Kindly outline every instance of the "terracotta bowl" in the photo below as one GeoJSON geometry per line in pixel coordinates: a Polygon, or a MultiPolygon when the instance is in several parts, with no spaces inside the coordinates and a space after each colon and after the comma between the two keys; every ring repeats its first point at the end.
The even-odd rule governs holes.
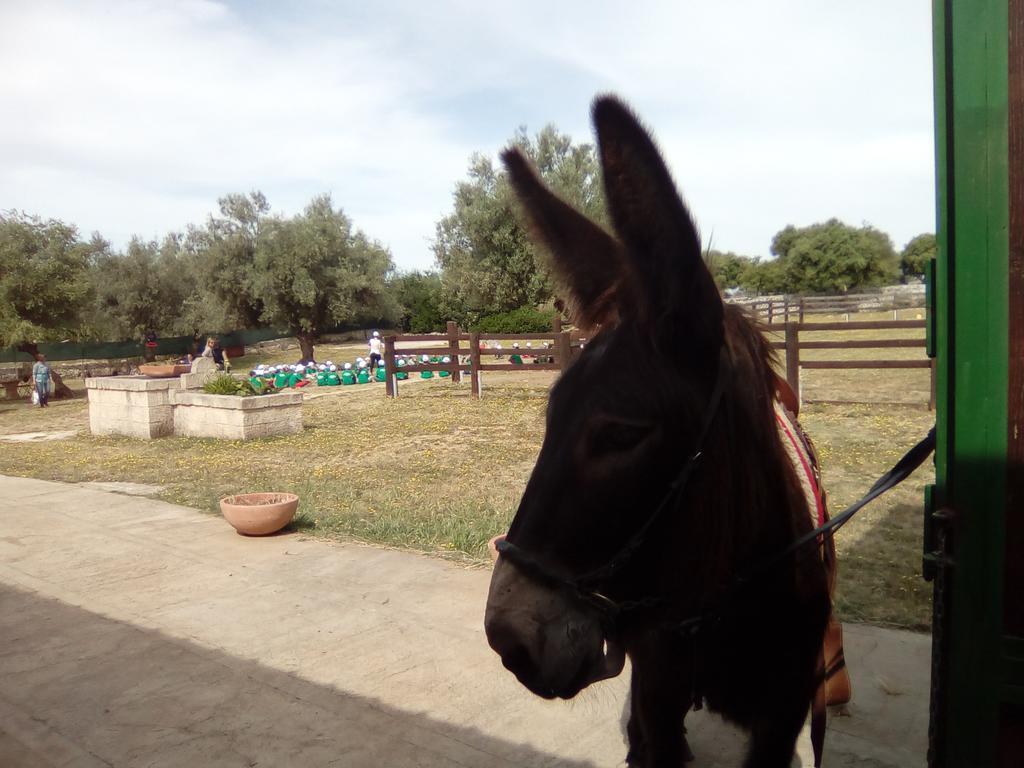
{"type": "Polygon", "coordinates": [[[138,367],[141,374],[151,378],[166,378],[178,376],[190,372],[191,366],[187,365],[155,364],[143,364],[138,367]]]}
{"type": "Polygon", "coordinates": [[[267,535],[279,531],[293,519],[298,505],[298,496],[288,493],[250,493],[225,497],[220,500],[220,508],[224,517],[236,530],[239,534],[254,536],[267,535]]]}

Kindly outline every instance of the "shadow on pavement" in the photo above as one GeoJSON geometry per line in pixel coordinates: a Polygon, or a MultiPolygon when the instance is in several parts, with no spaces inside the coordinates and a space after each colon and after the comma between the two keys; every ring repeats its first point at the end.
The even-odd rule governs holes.
{"type": "Polygon", "coordinates": [[[476,729],[436,720],[425,714],[403,711],[378,701],[316,684],[248,660],[108,618],[7,585],[1,585],[0,600],[0,765],[33,768],[40,766],[267,766],[328,766],[402,768],[406,766],[581,766],[590,764],[565,760],[526,745],[503,741],[476,729]]]}

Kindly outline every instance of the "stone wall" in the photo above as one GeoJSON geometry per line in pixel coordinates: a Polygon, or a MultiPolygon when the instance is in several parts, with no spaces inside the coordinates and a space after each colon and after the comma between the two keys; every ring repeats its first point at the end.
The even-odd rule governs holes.
{"type": "Polygon", "coordinates": [[[239,440],[302,432],[302,393],[292,392],[252,397],[214,395],[196,392],[175,391],[171,397],[173,408],[173,430],[175,435],[239,440]]]}
{"type": "MultiPolygon", "coordinates": [[[[141,358],[98,361],[56,361],[50,363],[52,369],[65,379],[84,379],[123,375],[127,375],[132,368],[136,368],[145,361],[141,358]]],[[[30,375],[32,361],[26,360],[0,366],[0,379],[20,377],[27,379],[30,375]]]]}

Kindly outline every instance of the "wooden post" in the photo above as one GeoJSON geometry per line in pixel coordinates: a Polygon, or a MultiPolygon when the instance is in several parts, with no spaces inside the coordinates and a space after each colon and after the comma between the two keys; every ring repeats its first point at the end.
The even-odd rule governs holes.
{"type": "Polygon", "coordinates": [[[800,379],[799,340],[799,327],[798,323],[788,322],[785,327],[786,378],[797,399],[798,404],[802,404],[802,397],[800,379]]]}
{"type": "Polygon", "coordinates": [[[453,383],[461,383],[461,370],[459,366],[459,342],[458,337],[459,331],[458,324],[454,321],[447,321],[447,332],[449,339],[449,356],[452,361],[452,366],[451,370],[453,383]]]}
{"type": "Polygon", "coordinates": [[[556,352],[561,372],[565,373],[572,361],[572,352],[570,332],[560,332],[556,341],[556,352]]]}
{"type": "Polygon", "coordinates": [[[560,313],[556,313],[553,319],[552,325],[553,333],[558,334],[562,332],[562,319],[560,313]]]}
{"type": "Polygon", "coordinates": [[[788,324],[789,322],[789,310],[790,300],[788,295],[785,295],[783,299],[784,307],[784,322],[788,324]]]}
{"type": "Polygon", "coordinates": [[[396,337],[392,335],[385,338],[385,353],[384,358],[386,377],[386,396],[393,398],[398,396],[398,388],[396,375],[397,369],[395,363],[395,345],[396,337]]]}
{"type": "Polygon", "coordinates": [[[801,295],[799,299],[799,322],[802,323],[804,322],[805,309],[805,305],[804,296],[801,295]]]}
{"type": "Polygon", "coordinates": [[[481,396],[481,374],[480,367],[481,363],[480,344],[480,336],[479,332],[470,332],[470,361],[471,395],[479,399],[481,396]]]}

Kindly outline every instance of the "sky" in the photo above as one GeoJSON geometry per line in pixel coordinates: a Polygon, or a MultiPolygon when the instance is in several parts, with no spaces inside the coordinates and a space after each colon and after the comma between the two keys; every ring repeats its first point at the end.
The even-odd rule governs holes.
{"type": "Polygon", "coordinates": [[[899,250],[912,236],[935,229],[930,3],[919,0],[861,0],[856,3],[814,0],[520,1],[513,4],[466,2],[330,2],[323,0],[216,2],[211,0],[66,2],[0,0],[0,208],[73,222],[85,237],[96,231],[120,249],[134,236],[152,240],[207,220],[224,194],[261,189],[277,214],[297,214],[316,195],[328,192],[359,229],[389,247],[399,270],[432,268],[435,223],[452,210],[452,194],[474,152],[496,155],[521,125],[533,134],[550,122],[579,142],[593,142],[588,110],[595,94],[613,92],[628,101],[651,129],[705,238],[716,249],[768,257],[772,235],[789,223],[801,226],[836,217],[852,225],[870,224],[888,233],[899,250]]]}

